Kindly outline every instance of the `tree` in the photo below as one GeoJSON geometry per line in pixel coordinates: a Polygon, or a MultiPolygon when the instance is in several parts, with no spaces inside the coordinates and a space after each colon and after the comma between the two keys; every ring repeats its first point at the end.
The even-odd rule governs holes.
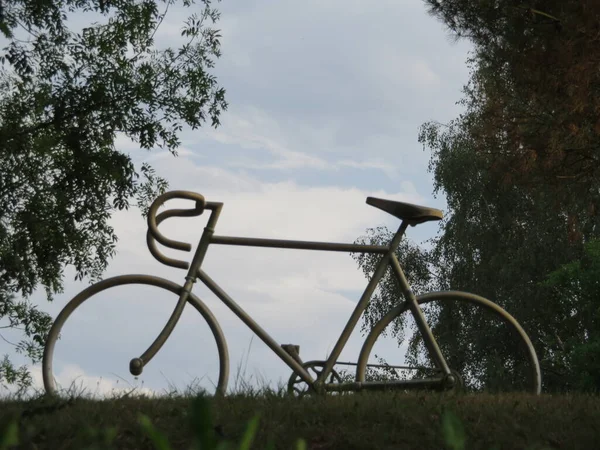
{"type": "Polygon", "coordinates": [[[558,204],[585,202],[585,209],[598,210],[600,135],[600,75],[594,62],[600,57],[600,38],[597,32],[600,4],[592,0],[545,1],[538,9],[519,0],[499,1],[425,0],[431,14],[443,22],[457,38],[467,38],[475,44],[475,58],[479,67],[473,81],[482,86],[477,90],[478,96],[470,95],[471,106],[480,112],[469,130],[478,152],[488,152],[490,169],[500,176],[507,185],[515,184],[523,188],[542,188],[554,196],[558,204]]]}
{"type": "MultiPolygon", "coordinates": [[[[598,72],[593,63],[598,52],[597,21],[600,5],[591,1],[544,2],[543,9],[513,1],[425,0],[432,14],[443,22],[457,38],[467,38],[476,45],[469,60],[471,76],[460,102],[467,111],[446,125],[428,121],[421,128],[418,141],[433,152],[429,169],[434,175],[435,193],[443,193],[448,203],[448,211],[428,256],[441,287],[470,291],[491,299],[514,315],[531,337],[541,360],[545,390],[573,389],[569,379],[576,360],[566,358],[560,348],[573,329],[569,315],[573,310],[572,301],[545,282],[546,277],[564,264],[581,259],[585,243],[598,237],[600,185],[597,176],[599,152],[598,139],[598,72]]],[[[472,331],[482,342],[491,332],[461,313],[441,310],[434,325],[438,333],[459,329],[472,331]]],[[[589,311],[593,307],[591,296],[576,296],[577,311],[589,311]]],[[[476,346],[463,356],[473,363],[485,356],[485,348],[476,346]]],[[[508,358],[513,349],[500,343],[497,350],[508,358]]],[[[373,308],[383,311],[382,294],[374,299],[373,308]]]]}
{"type": "MultiPolygon", "coordinates": [[[[220,31],[211,27],[220,17],[209,0],[201,0],[202,9],[188,18],[181,33],[186,42],[179,48],[157,49],[153,37],[175,0],[166,0],[162,6],[155,0],[79,1],[3,0],[0,4],[0,31],[9,42],[0,55],[2,66],[0,73],[0,220],[0,318],[8,319],[10,327],[22,328],[26,337],[17,346],[17,350],[28,354],[34,362],[38,360],[50,320],[26,300],[38,285],[44,286],[49,300],[62,290],[64,267],[74,266],[78,279],[98,280],[114,252],[117,236],[108,221],[113,211],[128,208],[134,198],[145,215],[151,199],[166,189],[166,182],[146,163],[137,169],[129,156],[115,148],[115,138],[119,133],[132,139],[145,149],[165,148],[175,155],[179,142],[178,135],[186,124],[195,130],[209,119],[213,127],[218,127],[220,113],[227,108],[224,91],[210,72],[220,54],[220,31]],[[92,23],[76,33],[67,27],[69,15],[79,13],[93,14],[104,21],[92,23]]],[[[10,380],[16,369],[6,360],[0,368],[0,380],[10,380]]],[[[182,0],[183,7],[192,8],[193,0],[182,0]]]]}
{"type": "MultiPolygon", "coordinates": [[[[565,296],[556,295],[543,283],[547,275],[563,263],[579,256],[579,250],[569,239],[567,218],[547,206],[554,200],[539,193],[529,194],[516,187],[508,187],[488,167],[489,160],[475,150],[467,127],[473,117],[466,115],[446,126],[433,123],[423,125],[419,140],[433,151],[431,164],[436,191],[445,193],[449,210],[441,224],[438,236],[430,241],[431,248],[426,249],[407,243],[399,249],[398,256],[403,266],[407,266],[407,276],[417,294],[430,290],[453,289],[476,293],[492,300],[517,318],[533,341],[544,371],[544,389],[549,390],[567,389],[569,378],[562,359],[555,353],[559,341],[570,335],[571,328],[565,321],[569,313],[565,296]]],[[[483,371],[482,377],[498,372],[514,355],[521,357],[518,341],[507,339],[500,328],[492,329],[490,325],[499,324],[472,315],[481,311],[442,304],[437,312],[429,312],[430,323],[447,359],[474,370],[483,371]],[[491,354],[498,355],[497,366],[482,367],[479,363],[491,354]]],[[[389,273],[370,303],[363,325],[363,331],[373,326],[399,299],[399,288],[389,273]]],[[[410,366],[427,365],[420,335],[412,334],[414,324],[394,323],[393,336],[409,345],[410,366]]],[[[356,242],[378,244],[388,242],[393,232],[384,228],[369,231],[356,242]]],[[[364,255],[356,260],[366,274],[372,274],[378,255],[364,255]]]]}
{"type": "MultiPolygon", "coordinates": [[[[566,380],[562,371],[556,367],[553,351],[557,341],[569,331],[564,326],[565,306],[564,299],[554,295],[541,285],[546,276],[565,262],[580,257],[581,247],[570,237],[568,216],[569,210],[557,211],[554,197],[543,189],[535,190],[505,185],[500,174],[489,169],[490,157],[476,150],[469,129],[477,114],[466,114],[446,127],[430,122],[421,128],[420,141],[432,150],[431,170],[434,175],[436,193],[444,192],[449,210],[441,225],[430,255],[431,261],[438,261],[443,287],[474,292],[495,302],[512,314],[526,330],[534,344],[544,372],[544,389],[555,390],[564,388],[566,380]]],[[[486,336],[490,333],[475,322],[458,316],[437,324],[439,334],[459,324],[469,330],[471,336],[486,336]]],[[[481,347],[480,352],[472,351],[470,356],[474,361],[481,358],[490,349],[481,347]]],[[[514,349],[507,347],[501,352],[508,359],[514,349]]]]}
{"type": "MultiPolygon", "coordinates": [[[[600,97],[598,72],[592,63],[598,52],[597,20],[600,13],[600,3],[589,1],[548,1],[540,8],[517,1],[498,1],[426,0],[431,14],[443,21],[457,37],[468,37],[475,45],[472,75],[462,102],[468,110],[442,137],[439,124],[427,123],[421,130],[420,141],[434,150],[431,167],[435,174],[437,190],[446,193],[451,213],[436,248],[438,252],[458,256],[460,264],[453,263],[448,280],[457,285],[485,286],[488,296],[496,299],[519,318],[534,338],[546,369],[546,389],[567,389],[568,382],[555,357],[557,346],[569,333],[565,299],[549,291],[542,280],[563,264],[581,258],[584,243],[598,236],[600,187],[598,173],[600,123],[598,117],[600,97]],[[458,166],[461,152],[468,155],[462,162],[467,169],[462,172],[458,166]],[[486,233],[488,239],[482,240],[478,232],[486,233]]],[[[580,309],[586,309],[586,299],[581,298],[580,309]]]]}

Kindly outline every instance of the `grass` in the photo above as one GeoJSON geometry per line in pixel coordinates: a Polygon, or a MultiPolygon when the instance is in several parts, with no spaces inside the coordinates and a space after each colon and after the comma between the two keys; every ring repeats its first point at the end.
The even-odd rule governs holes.
{"type": "Polygon", "coordinates": [[[208,397],[187,389],[184,394],[173,392],[160,398],[133,394],[97,401],[79,394],[60,400],[39,396],[29,400],[7,399],[0,402],[0,449],[17,448],[46,449],[250,449],[442,449],[457,450],[480,449],[595,449],[600,438],[600,398],[587,395],[537,396],[527,395],[467,395],[428,393],[399,393],[369,392],[338,396],[298,398],[287,396],[282,389],[247,390],[224,397],[208,397]]]}
{"type": "Polygon", "coordinates": [[[94,392],[87,392],[74,384],[59,399],[46,397],[40,392],[26,400],[17,396],[0,398],[0,450],[16,448],[31,449],[84,449],[88,450],[129,449],[200,449],[204,450],[261,449],[327,450],[332,449],[407,449],[431,450],[512,449],[542,450],[555,449],[592,449],[600,439],[600,398],[595,395],[507,395],[440,393],[365,392],[333,396],[296,398],[286,394],[283,384],[276,389],[267,387],[266,380],[247,378],[246,365],[243,361],[238,365],[232,393],[224,398],[204,395],[199,382],[193,382],[181,392],[172,383],[162,396],[147,396],[134,388],[125,392],[114,391],[111,398],[97,399],[94,392]]]}

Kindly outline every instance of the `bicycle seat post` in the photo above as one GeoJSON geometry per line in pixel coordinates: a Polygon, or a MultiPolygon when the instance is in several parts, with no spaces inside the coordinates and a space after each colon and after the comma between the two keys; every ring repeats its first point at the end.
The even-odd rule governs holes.
{"type": "Polygon", "coordinates": [[[389,244],[390,246],[390,252],[394,254],[403,238],[408,227],[408,226],[412,224],[410,222],[406,220],[402,220],[402,221],[398,229],[389,244]]]}

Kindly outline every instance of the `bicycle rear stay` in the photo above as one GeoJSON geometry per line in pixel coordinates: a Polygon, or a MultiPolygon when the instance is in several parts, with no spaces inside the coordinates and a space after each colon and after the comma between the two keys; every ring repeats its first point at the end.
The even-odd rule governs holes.
{"type": "MultiPolygon", "coordinates": [[[[441,218],[441,212],[436,216],[437,210],[428,209],[395,202],[369,198],[373,203],[377,201],[382,202],[384,207],[398,206],[411,207],[418,209],[401,211],[407,214],[412,213],[415,219],[403,221],[389,245],[371,245],[222,236],[213,234],[224,203],[214,202],[205,202],[194,193],[185,191],[171,191],[156,199],[148,213],[148,245],[153,256],[163,264],[181,268],[188,268],[188,262],[170,259],[160,253],[153,242],[152,237],[167,247],[188,251],[192,249],[188,244],[168,239],[159,232],[157,226],[161,221],[169,217],[198,215],[208,209],[211,213],[187,273],[186,280],[180,299],[172,315],[157,339],[141,357],[133,359],[130,366],[133,375],[140,375],[142,366],[149,362],[169,336],[181,314],[187,298],[196,279],[200,280],[270,348],[295,372],[311,387],[318,392],[322,391],[324,382],[332,371],[337,360],[366,307],[376,287],[383,276],[388,265],[392,267],[422,335],[429,351],[443,375],[438,378],[417,381],[419,385],[436,385],[445,380],[452,383],[451,372],[444,359],[403,272],[395,253],[407,227],[424,221],[441,218]],[[224,245],[348,252],[359,253],[377,253],[382,255],[373,275],[326,362],[323,370],[315,380],[302,365],[302,361],[299,357],[280,345],[258,324],[211,278],[200,268],[210,244],[224,245]],[[198,206],[193,210],[174,210],[166,211],[155,217],[156,211],[165,200],[178,197],[196,200],[198,206]],[[431,215],[416,217],[424,212],[431,215]]],[[[365,388],[390,387],[390,382],[349,382],[327,386],[327,390],[357,390],[365,388]]],[[[395,382],[401,385],[415,384],[406,379],[395,382]]]]}

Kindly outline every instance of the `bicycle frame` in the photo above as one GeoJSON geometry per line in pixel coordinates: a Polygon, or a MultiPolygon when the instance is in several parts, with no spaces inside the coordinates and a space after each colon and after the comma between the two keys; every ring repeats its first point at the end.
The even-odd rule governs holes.
{"type": "MultiPolygon", "coordinates": [[[[188,296],[197,278],[201,281],[284,362],[307,383],[309,387],[318,392],[368,389],[374,389],[396,384],[418,387],[438,385],[451,372],[444,359],[404,274],[395,253],[403,236],[410,223],[403,221],[390,243],[386,246],[256,238],[224,236],[215,235],[214,231],[223,206],[221,202],[206,202],[204,209],[212,211],[203,232],[186,276],[186,281],[176,307],[164,328],[156,339],[140,358],[145,365],[152,359],[170,335],[183,311],[188,296]],[[301,364],[302,359],[297,360],[280,345],[257,323],[213,280],[200,268],[210,244],[223,245],[347,252],[356,253],[376,253],[382,255],[373,275],[349,319],[325,364],[323,370],[315,380],[301,364]],[[384,275],[388,265],[392,268],[430,354],[435,364],[442,373],[441,377],[424,380],[401,380],[393,382],[350,382],[335,384],[324,383],[337,361],[358,321],[365,310],[376,287],[384,275]]],[[[176,266],[175,261],[167,258],[149,244],[151,252],[156,259],[171,266],[176,266]]],[[[171,214],[163,213],[165,218],[171,214]]]]}

